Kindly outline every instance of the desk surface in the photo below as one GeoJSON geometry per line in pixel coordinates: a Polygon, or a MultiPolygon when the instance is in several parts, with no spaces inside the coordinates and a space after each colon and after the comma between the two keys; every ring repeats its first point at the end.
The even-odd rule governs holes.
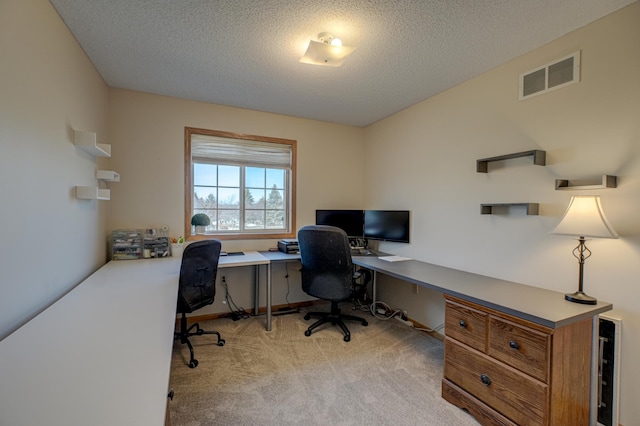
{"type": "MultiPolygon", "coordinates": [[[[14,426],[50,424],[79,425],[162,425],[164,421],[170,370],[180,259],[169,258],[131,261],[111,261],[43,312],[0,342],[0,423],[14,426]]],[[[566,302],[561,293],[474,274],[414,260],[389,262],[370,256],[353,256],[355,264],[407,281],[468,300],[554,328],[611,309],[611,304],[603,302],[593,306],[566,302]]],[[[220,259],[220,267],[233,267],[299,259],[299,255],[248,252],[243,256],[228,256],[220,259]]]]}
{"type": "Polygon", "coordinates": [[[559,292],[480,275],[414,260],[391,262],[370,256],[354,256],[353,263],[406,281],[454,296],[552,328],[556,328],[612,309],[612,304],[599,301],[597,305],[582,305],[564,300],[564,294],[559,292]]]}
{"type": "MultiPolygon", "coordinates": [[[[414,260],[390,262],[371,255],[367,256],[351,256],[354,264],[406,281],[466,300],[552,328],[556,328],[613,309],[610,303],[599,301],[597,305],[583,305],[566,301],[563,293],[555,291],[508,281],[414,260]]],[[[272,261],[291,261],[300,259],[300,254],[286,254],[279,252],[260,252],[272,261]]]]}
{"type": "Polygon", "coordinates": [[[278,251],[262,251],[259,253],[272,262],[282,262],[282,261],[286,262],[300,260],[300,253],[292,254],[286,254],[282,252],[278,251]]]}
{"type": "MultiPolygon", "coordinates": [[[[52,424],[59,425],[117,425],[164,425],[176,313],[176,304],[181,258],[110,261],[40,314],[0,342],[0,425],[25,426],[52,424]]],[[[220,258],[219,267],[224,268],[269,264],[269,259],[254,251],[240,256],[225,256],[220,258]]]]}
{"type": "Polygon", "coordinates": [[[270,260],[257,251],[245,251],[243,255],[232,255],[220,256],[218,266],[220,268],[234,267],[247,266],[252,266],[264,264],[269,264],[270,260]]]}
{"type": "Polygon", "coordinates": [[[94,273],[57,302],[0,342],[0,424],[16,426],[49,425],[163,425],[169,381],[180,260],[168,258],[130,261],[112,261],[94,273]]]}

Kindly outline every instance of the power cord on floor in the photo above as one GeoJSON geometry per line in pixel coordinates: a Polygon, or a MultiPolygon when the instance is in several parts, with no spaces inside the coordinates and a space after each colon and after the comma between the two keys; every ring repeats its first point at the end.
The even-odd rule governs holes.
{"type": "Polygon", "coordinates": [[[370,305],[370,311],[372,315],[379,319],[384,320],[388,320],[397,316],[404,321],[407,321],[408,319],[406,311],[399,309],[394,309],[384,302],[380,301],[376,301],[370,305]]]}
{"type": "Polygon", "coordinates": [[[287,306],[281,307],[271,314],[273,316],[285,315],[299,313],[300,309],[296,307],[292,307],[290,300],[289,302],[290,286],[289,278],[288,263],[286,262],[284,263],[285,269],[285,276],[284,276],[287,286],[287,291],[285,297],[285,299],[287,306]]]}
{"type": "Polygon", "coordinates": [[[223,275],[221,279],[221,283],[224,287],[225,291],[225,300],[223,303],[227,304],[231,313],[229,317],[235,321],[242,319],[249,318],[250,314],[243,308],[236,305],[231,296],[229,291],[227,282],[226,281],[226,277],[223,275]]]}
{"type": "Polygon", "coordinates": [[[285,271],[285,276],[284,276],[287,286],[287,291],[285,296],[285,300],[289,308],[291,308],[291,304],[289,300],[290,289],[289,274],[288,267],[288,263],[284,261],[285,271]]]}
{"type": "Polygon", "coordinates": [[[371,272],[365,269],[361,268],[354,273],[354,279],[352,297],[352,310],[366,311],[367,312],[371,310],[371,303],[372,301],[368,293],[368,285],[371,280],[371,272]]]}
{"type": "Polygon", "coordinates": [[[416,330],[425,332],[430,333],[438,332],[440,330],[444,328],[445,324],[443,323],[433,328],[423,327],[414,327],[416,330]]]}
{"type": "Polygon", "coordinates": [[[370,311],[372,315],[381,320],[388,320],[392,318],[395,318],[407,325],[414,328],[416,330],[431,333],[436,332],[444,328],[445,324],[443,323],[433,328],[423,327],[416,327],[414,323],[408,319],[408,316],[406,311],[399,309],[394,309],[384,302],[380,301],[370,304],[370,311]]]}

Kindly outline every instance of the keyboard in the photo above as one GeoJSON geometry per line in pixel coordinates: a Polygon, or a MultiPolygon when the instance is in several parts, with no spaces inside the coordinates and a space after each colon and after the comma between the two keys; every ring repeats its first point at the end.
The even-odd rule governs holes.
{"type": "Polygon", "coordinates": [[[376,255],[373,252],[373,251],[363,248],[351,248],[351,255],[354,256],[376,255]]]}

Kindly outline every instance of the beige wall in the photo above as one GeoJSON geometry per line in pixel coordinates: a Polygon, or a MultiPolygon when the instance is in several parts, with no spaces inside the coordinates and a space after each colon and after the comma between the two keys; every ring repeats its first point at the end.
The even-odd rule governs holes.
{"type": "Polygon", "coordinates": [[[0,1],[0,192],[1,196],[0,219],[0,340],[106,262],[106,202],[75,200],[74,192],[75,185],[98,185],[95,176],[96,164],[105,164],[75,147],[72,142],[72,128],[96,132],[106,139],[108,90],[105,84],[48,1],[42,0],[0,1]]]}
{"type": "MultiPolygon", "coordinates": [[[[640,348],[640,289],[637,278],[640,274],[640,96],[640,56],[637,49],[640,38],[640,2],[630,6],[491,71],[373,125],[366,129],[364,207],[411,208],[413,216],[412,244],[382,244],[386,251],[464,270],[564,292],[576,291],[578,266],[570,251],[577,243],[569,237],[549,235],[573,195],[600,194],[607,216],[622,238],[615,240],[592,240],[588,244],[594,254],[585,264],[585,292],[614,304],[612,315],[623,319],[621,399],[621,425],[637,424],[640,414],[639,399],[640,368],[635,361],[640,348]],[[581,83],[523,101],[517,101],[518,75],[578,50],[582,51],[582,76],[581,83]],[[555,191],[555,179],[599,179],[605,173],[619,176],[619,188],[595,191],[555,191]],[[532,166],[531,157],[490,165],[489,174],[475,173],[476,159],[530,150],[541,149],[547,151],[547,167],[532,166]],[[522,210],[511,209],[507,215],[480,215],[480,204],[495,202],[540,202],[540,216],[526,216],[522,210]]],[[[410,285],[386,279],[381,286],[380,297],[392,306],[407,309],[410,316],[434,328],[444,320],[440,294],[421,290],[415,296],[410,285]]]]}
{"type": "MultiPolygon", "coordinates": [[[[184,234],[184,126],[297,140],[297,228],[315,222],[315,210],[323,208],[362,208],[364,164],[362,156],[364,137],[364,129],[260,112],[117,89],[110,89],[110,132],[112,140],[112,167],[121,174],[121,182],[112,185],[112,198],[110,202],[109,229],[169,226],[171,235],[176,237],[184,234]]],[[[289,274],[283,265],[274,265],[273,297],[274,305],[310,299],[300,290],[298,266],[289,264],[289,274]]],[[[252,270],[225,270],[233,301],[245,308],[252,307],[251,296],[252,270]]],[[[223,251],[267,249],[276,246],[275,240],[223,241],[223,251]]],[[[229,309],[222,304],[224,290],[218,282],[218,295],[213,305],[199,311],[199,315],[209,312],[225,312],[229,309]]]]}

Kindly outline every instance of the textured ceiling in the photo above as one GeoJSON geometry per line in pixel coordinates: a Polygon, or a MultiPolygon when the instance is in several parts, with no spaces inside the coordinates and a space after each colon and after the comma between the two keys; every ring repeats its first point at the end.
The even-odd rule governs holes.
{"type": "Polygon", "coordinates": [[[356,126],[366,126],[510,60],[633,2],[625,0],[308,0],[50,0],[109,86],[356,126]],[[310,41],[323,31],[331,32],[356,49],[340,68],[309,65],[298,62],[310,41]]]}

